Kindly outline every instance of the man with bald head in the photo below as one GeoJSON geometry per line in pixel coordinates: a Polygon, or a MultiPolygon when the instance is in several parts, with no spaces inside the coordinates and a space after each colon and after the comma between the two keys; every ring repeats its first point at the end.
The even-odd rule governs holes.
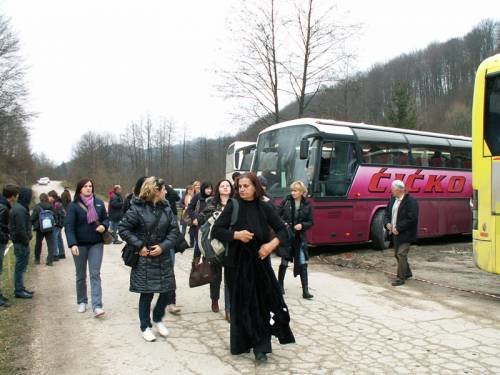
{"type": "Polygon", "coordinates": [[[406,279],[412,277],[412,273],[408,261],[408,253],[412,245],[416,242],[418,226],[418,213],[419,209],[417,201],[407,193],[403,181],[399,180],[394,180],[391,186],[392,197],[390,199],[386,210],[384,223],[385,227],[392,236],[396,259],[398,263],[397,270],[397,277],[392,283],[393,286],[399,286],[404,284],[406,279]]]}

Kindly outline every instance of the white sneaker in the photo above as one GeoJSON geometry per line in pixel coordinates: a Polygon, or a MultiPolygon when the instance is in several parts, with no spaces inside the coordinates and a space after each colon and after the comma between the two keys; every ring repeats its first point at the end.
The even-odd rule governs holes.
{"type": "Polygon", "coordinates": [[[171,313],[172,314],[176,314],[180,313],[181,309],[174,304],[170,304],[168,305],[167,306],[167,312],[171,313]]]}
{"type": "Polygon", "coordinates": [[[94,314],[95,318],[97,318],[102,316],[106,313],[105,312],[102,308],[97,308],[94,310],[94,314]]]}
{"type": "Polygon", "coordinates": [[[156,338],[154,334],[151,329],[151,328],[147,327],[142,333],[143,338],[148,342],[152,342],[156,340],[156,338]]]}
{"type": "Polygon", "coordinates": [[[78,306],[78,313],[82,313],[86,312],[86,304],[84,303],[80,303],[78,306]]]}
{"type": "Polygon", "coordinates": [[[168,329],[163,322],[155,322],[156,329],[158,330],[159,334],[163,337],[167,337],[169,333],[168,329]]]}

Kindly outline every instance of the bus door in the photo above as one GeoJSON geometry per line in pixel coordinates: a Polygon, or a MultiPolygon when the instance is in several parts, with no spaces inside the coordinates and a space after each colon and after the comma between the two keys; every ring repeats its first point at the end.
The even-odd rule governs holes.
{"type": "Polygon", "coordinates": [[[353,238],[352,234],[353,228],[353,216],[354,208],[353,201],[347,199],[348,192],[357,166],[357,161],[354,143],[331,140],[323,140],[318,158],[318,176],[314,191],[315,204],[314,205],[314,237],[313,239],[315,243],[337,243],[352,242],[353,238]]]}

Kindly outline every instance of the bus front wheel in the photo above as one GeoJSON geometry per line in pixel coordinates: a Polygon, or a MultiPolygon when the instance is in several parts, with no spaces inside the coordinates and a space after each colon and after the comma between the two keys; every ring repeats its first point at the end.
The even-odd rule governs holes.
{"type": "Polygon", "coordinates": [[[382,250],[387,249],[390,245],[390,241],[387,235],[387,231],[384,226],[384,222],[385,210],[380,209],[375,214],[371,224],[371,240],[375,249],[382,250]]]}

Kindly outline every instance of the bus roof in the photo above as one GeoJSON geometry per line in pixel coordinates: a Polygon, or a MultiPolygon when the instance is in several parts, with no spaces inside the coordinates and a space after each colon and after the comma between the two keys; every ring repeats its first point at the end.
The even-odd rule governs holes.
{"type": "Polygon", "coordinates": [[[371,125],[363,123],[357,123],[340,121],[323,119],[307,118],[302,118],[288,121],[273,125],[263,130],[260,134],[263,134],[267,132],[292,126],[303,125],[310,125],[316,128],[320,133],[330,134],[353,135],[351,128],[367,129],[394,132],[405,134],[412,134],[446,138],[467,141],[471,141],[471,137],[421,131],[383,126],[371,125]]]}

